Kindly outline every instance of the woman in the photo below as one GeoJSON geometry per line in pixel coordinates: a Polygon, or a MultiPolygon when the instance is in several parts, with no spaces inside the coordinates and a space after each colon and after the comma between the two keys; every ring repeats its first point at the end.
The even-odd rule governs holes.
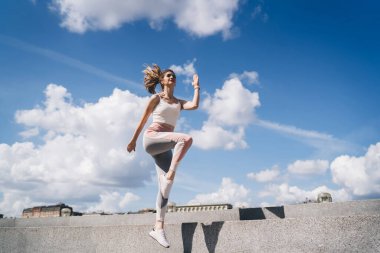
{"type": "Polygon", "coordinates": [[[156,203],[156,221],[155,226],[149,234],[163,246],[167,248],[170,246],[166,238],[164,230],[164,219],[167,208],[168,199],[178,165],[192,144],[192,137],[186,134],[173,132],[181,110],[194,110],[198,108],[199,100],[199,92],[200,88],[199,84],[198,75],[193,75],[193,81],[194,93],[192,101],[177,99],[174,95],[174,90],[176,83],[176,76],[174,72],[169,69],[161,71],[158,65],[153,65],[153,67],[148,66],[144,71],[144,84],[149,93],[153,94],[150,99],[142,117],[132,138],[127,148],[128,152],[135,151],[136,143],[139,135],[151,114],[153,117],[153,122],[144,133],[143,140],[143,144],[146,151],[154,158],[158,181],[158,193],[156,203]],[[160,93],[156,93],[155,88],[159,82],[162,89],[160,93]]]}

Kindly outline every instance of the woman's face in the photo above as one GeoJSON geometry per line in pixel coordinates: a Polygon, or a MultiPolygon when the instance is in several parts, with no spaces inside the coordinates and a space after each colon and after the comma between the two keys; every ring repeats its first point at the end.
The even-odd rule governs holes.
{"type": "Polygon", "coordinates": [[[162,80],[162,84],[165,86],[169,86],[174,87],[176,83],[176,76],[174,72],[169,71],[165,73],[162,80]]]}

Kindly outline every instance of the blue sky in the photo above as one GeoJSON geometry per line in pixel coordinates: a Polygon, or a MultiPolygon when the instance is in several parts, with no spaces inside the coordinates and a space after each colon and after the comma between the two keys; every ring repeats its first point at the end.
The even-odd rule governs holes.
{"type": "Polygon", "coordinates": [[[79,211],[129,211],[154,206],[156,186],[153,160],[143,151],[140,138],[136,153],[131,155],[124,152],[149,96],[142,86],[144,64],[158,63],[162,68],[174,68],[178,75],[176,95],[184,99],[192,99],[192,88],[189,80],[194,72],[199,73],[202,93],[200,110],[183,113],[177,129],[194,136],[194,144],[181,165],[170,199],[178,204],[228,202],[236,206],[253,206],[291,204],[314,198],[321,191],[331,192],[335,201],[380,197],[380,118],[377,111],[380,106],[380,33],[379,3],[368,1],[359,4],[355,1],[192,1],[157,1],[156,7],[144,0],[137,3],[121,1],[58,0],[52,1],[4,1],[0,13],[0,213],[17,217],[23,208],[41,204],[67,203],[79,211]]]}

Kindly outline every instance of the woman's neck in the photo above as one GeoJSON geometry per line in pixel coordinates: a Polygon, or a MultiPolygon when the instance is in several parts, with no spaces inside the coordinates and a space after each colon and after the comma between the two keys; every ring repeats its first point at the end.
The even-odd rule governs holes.
{"type": "Polygon", "coordinates": [[[174,97],[173,94],[173,89],[169,88],[170,87],[165,86],[162,92],[163,92],[164,97],[168,98],[172,98],[174,97]]]}

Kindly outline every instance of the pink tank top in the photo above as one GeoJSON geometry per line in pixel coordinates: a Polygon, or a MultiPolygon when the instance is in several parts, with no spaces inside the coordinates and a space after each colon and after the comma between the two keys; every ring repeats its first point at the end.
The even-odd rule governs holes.
{"type": "Polygon", "coordinates": [[[181,106],[180,102],[170,104],[165,101],[160,97],[160,100],[158,104],[154,109],[152,113],[153,119],[153,123],[165,123],[171,125],[175,127],[176,126],[176,122],[180,114],[181,106]]]}

